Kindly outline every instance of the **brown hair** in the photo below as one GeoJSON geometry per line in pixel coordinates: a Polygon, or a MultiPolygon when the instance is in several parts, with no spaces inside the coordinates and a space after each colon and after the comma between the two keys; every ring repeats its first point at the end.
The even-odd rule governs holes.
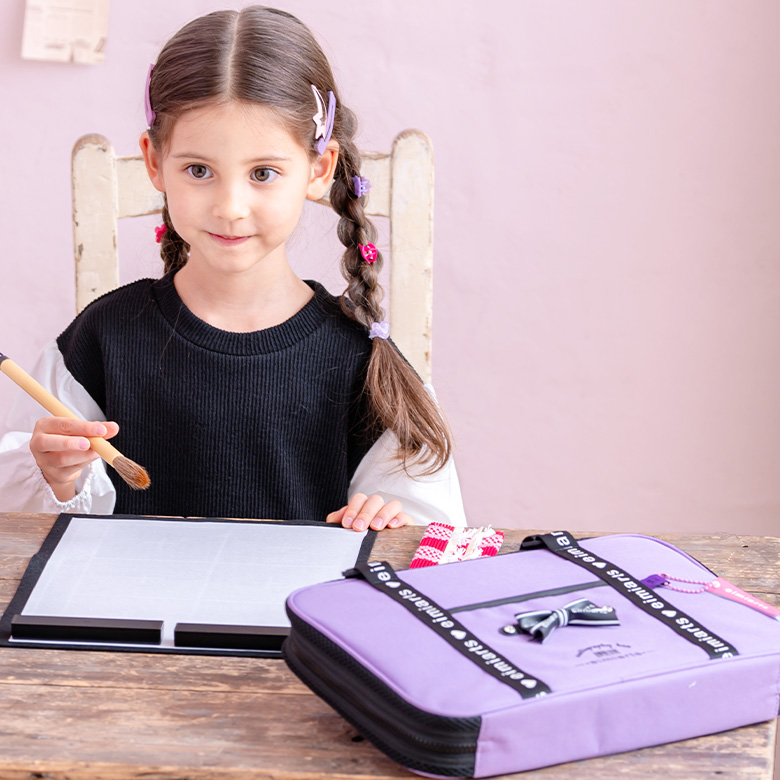
{"type": "MultiPolygon", "coordinates": [[[[296,140],[316,158],[313,117],[318,108],[311,86],[316,86],[327,102],[327,92],[333,92],[337,103],[332,137],[339,143],[339,155],[329,200],[339,217],[338,238],[345,247],[340,267],[348,285],[340,300],[344,314],[367,328],[385,318],[380,303],[383,293],[378,280],[383,261],[380,253],[371,265],[363,259],[358,246],[376,241],[376,229],[364,212],[363,198],[353,194],[352,177],[360,174],[361,158],[354,141],[357,126],[355,115],[341,102],[329,62],[307,27],[289,13],[261,6],[251,6],[239,11],[216,11],[186,24],[163,48],[154,67],[150,85],[150,101],[156,117],[148,132],[155,147],[164,150],[176,119],[194,107],[232,101],[259,103],[274,110],[296,140]]],[[[451,435],[439,409],[412,368],[389,340],[374,338],[364,388],[379,426],[393,430],[399,441],[398,459],[405,469],[412,464],[420,465],[423,475],[441,470],[451,454],[451,435]]],[[[162,216],[167,229],[160,244],[166,273],[186,264],[189,247],[175,231],[166,205],[162,216]]]]}

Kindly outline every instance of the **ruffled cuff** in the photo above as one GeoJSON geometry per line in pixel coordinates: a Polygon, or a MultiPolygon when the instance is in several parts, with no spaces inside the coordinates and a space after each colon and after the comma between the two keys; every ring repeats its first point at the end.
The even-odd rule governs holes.
{"type": "Polygon", "coordinates": [[[89,514],[92,510],[92,485],[94,477],[94,472],[90,463],[83,471],[88,471],[87,477],[78,480],[84,483],[74,497],[66,502],[62,502],[57,499],[51,487],[36,464],[33,478],[37,483],[35,492],[41,496],[43,507],[40,511],[45,512],[58,513],[89,514]]]}

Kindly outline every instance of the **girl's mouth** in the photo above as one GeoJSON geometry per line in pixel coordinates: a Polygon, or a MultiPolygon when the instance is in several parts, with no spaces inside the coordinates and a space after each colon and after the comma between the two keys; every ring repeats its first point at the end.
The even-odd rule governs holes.
{"type": "Polygon", "coordinates": [[[208,234],[217,242],[225,246],[234,246],[242,243],[246,241],[251,237],[247,236],[228,236],[211,233],[208,234]]]}

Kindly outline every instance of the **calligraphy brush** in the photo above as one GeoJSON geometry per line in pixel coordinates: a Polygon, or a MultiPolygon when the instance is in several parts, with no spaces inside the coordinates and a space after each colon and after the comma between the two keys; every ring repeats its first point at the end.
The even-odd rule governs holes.
{"type": "MultiPolygon", "coordinates": [[[[0,353],[0,370],[4,373],[30,396],[39,403],[51,414],[58,417],[64,417],[72,419],[80,419],[54,396],[8,357],[0,353]]],[[[148,488],[151,483],[147,471],[141,466],[123,455],[111,444],[106,440],[100,437],[88,437],[92,449],[114,468],[121,477],[132,489],[141,490],[148,488]]]]}

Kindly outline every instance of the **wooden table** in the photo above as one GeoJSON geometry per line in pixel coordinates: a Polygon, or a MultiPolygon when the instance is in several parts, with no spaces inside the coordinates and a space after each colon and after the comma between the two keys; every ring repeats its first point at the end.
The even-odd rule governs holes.
{"type": "MultiPolygon", "coordinates": [[[[369,780],[414,777],[377,750],[290,674],[282,660],[230,657],[0,648],[0,778],[15,780],[25,778],[175,780],[213,780],[231,778],[243,780],[369,780]]],[[[772,779],[776,725],[774,721],[683,742],[511,776],[555,780],[587,776],[592,780],[631,778],[679,780],[706,778],[772,779]]],[[[780,539],[719,535],[711,536],[663,536],[718,573],[765,600],[780,605],[780,539]]],[[[4,611],[30,558],[38,549],[56,516],[52,515],[0,514],[0,605],[4,611]]],[[[388,560],[399,569],[407,565],[423,532],[419,526],[380,533],[373,557],[388,560]]],[[[529,531],[507,531],[504,551],[514,550],[529,531]]]]}

